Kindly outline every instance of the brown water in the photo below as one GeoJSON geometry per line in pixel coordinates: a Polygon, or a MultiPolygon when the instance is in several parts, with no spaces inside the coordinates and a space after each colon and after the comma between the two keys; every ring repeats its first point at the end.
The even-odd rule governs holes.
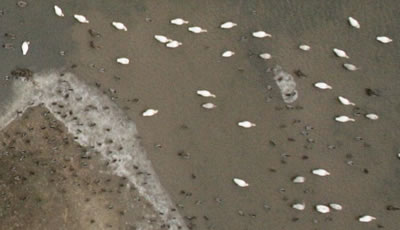
{"type": "MultiPolygon", "coordinates": [[[[195,229],[378,229],[397,229],[400,211],[386,211],[387,205],[400,206],[400,166],[396,156],[400,148],[398,143],[400,122],[399,45],[399,6],[397,1],[204,1],[85,1],[55,2],[64,9],[65,18],[55,17],[52,7],[54,3],[29,1],[27,8],[19,9],[12,0],[0,3],[6,13],[0,19],[1,32],[16,33],[15,49],[1,49],[0,56],[3,76],[17,66],[30,68],[35,71],[52,68],[65,68],[91,84],[99,83],[105,92],[110,88],[116,89],[115,101],[136,123],[144,145],[163,184],[174,201],[181,207],[180,212],[195,229]],[[296,79],[299,98],[293,105],[294,109],[286,108],[271,74],[265,70],[278,64],[291,73],[300,68],[308,77],[296,79]],[[349,98],[357,104],[362,114],[369,112],[377,113],[381,118],[375,122],[356,115],[357,123],[338,124],[332,119],[337,115],[351,115],[358,110],[339,104],[336,97],[340,95],[349,98]],[[176,17],[185,18],[195,25],[208,29],[208,34],[190,34],[186,28],[170,25],[169,20],[176,17]],[[313,210],[313,204],[340,203],[344,207],[343,211],[322,215],[313,210]],[[153,39],[154,34],[162,34],[182,42],[183,46],[176,49],[167,49],[153,39]],[[205,88],[218,95],[216,99],[209,100],[195,96],[195,90],[205,88]],[[328,82],[334,88],[330,91],[315,90],[311,85],[318,81],[328,82]],[[326,168],[332,176],[321,178],[310,174],[312,168],[326,168]],[[331,48],[345,49],[352,59],[346,60],[335,57],[331,48]],[[236,126],[241,119],[255,122],[257,126],[247,131],[236,126]],[[22,57],[19,46],[23,40],[31,40],[29,55],[22,57]],[[70,16],[75,13],[84,14],[90,21],[89,25],[79,24],[70,16]],[[250,33],[257,30],[264,30],[273,36],[267,39],[254,39],[250,33]],[[150,118],[141,117],[141,112],[149,107],[159,109],[159,114],[150,118]],[[353,16],[361,22],[361,30],[356,30],[348,25],[347,16],[353,16]],[[229,20],[238,23],[237,27],[227,31],[217,28],[221,23],[229,20]],[[244,179],[251,185],[247,188],[239,188],[232,183],[233,176],[244,179]],[[128,28],[128,32],[117,31],[110,25],[111,21],[122,21],[128,28]],[[365,214],[376,216],[377,220],[368,224],[358,222],[357,217],[365,214]],[[304,201],[308,207],[302,212],[290,208],[294,201],[304,201]],[[350,73],[342,67],[343,62],[351,62],[362,69],[350,73]],[[307,179],[305,184],[298,185],[291,183],[291,177],[303,174],[307,179]],[[387,35],[395,41],[388,44],[378,43],[374,38],[378,35],[387,35]],[[119,66],[114,60],[121,56],[130,57],[131,65],[119,66]],[[380,89],[381,97],[370,97],[365,94],[365,88],[380,89]],[[219,107],[207,112],[199,106],[210,100],[219,107]],[[237,52],[232,58],[222,59],[220,54],[227,49],[237,52]],[[258,58],[258,53],[271,52],[273,59],[266,61],[258,58]],[[310,45],[313,49],[306,53],[297,48],[302,43],[310,45]],[[92,38],[87,29],[93,29],[102,34],[101,38],[92,38]],[[182,151],[190,153],[190,159],[183,159],[177,155],[182,151]],[[95,50],[89,46],[90,40],[103,48],[95,50]],[[305,135],[301,135],[306,126],[314,127],[305,135]],[[64,56],[58,55],[61,50],[66,51],[64,56]],[[327,145],[334,145],[336,149],[329,149],[327,145]],[[360,135],[363,141],[355,140],[360,135]]],[[[12,99],[6,80],[0,83],[0,106],[12,99]]]]}

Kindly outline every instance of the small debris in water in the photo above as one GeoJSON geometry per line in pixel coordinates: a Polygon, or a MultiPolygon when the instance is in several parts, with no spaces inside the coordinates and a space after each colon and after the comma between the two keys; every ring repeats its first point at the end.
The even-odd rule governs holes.
{"type": "Polygon", "coordinates": [[[386,205],[386,210],[391,211],[399,211],[400,209],[400,207],[397,207],[392,205],[388,205],[387,207],[386,205]]]}
{"type": "Polygon", "coordinates": [[[12,43],[5,43],[1,46],[6,49],[10,49],[14,48],[14,47],[12,43]]]}
{"type": "Polygon", "coordinates": [[[190,153],[189,153],[182,151],[178,153],[178,156],[182,157],[180,158],[189,159],[190,157],[190,153]]]}
{"type": "Polygon", "coordinates": [[[92,29],[89,29],[88,31],[91,36],[93,37],[100,38],[101,36],[102,35],[98,32],[92,29]]]}
{"type": "Polygon", "coordinates": [[[12,33],[4,33],[4,36],[8,39],[12,39],[12,40],[16,39],[16,35],[12,33]]]}
{"type": "Polygon", "coordinates": [[[21,8],[25,8],[27,6],[27,2],[25,1],[18,1],[17,4],[17,6],[21,8]]]}
{"type": "Polygon", "coordinates": [[[89,43],[91,48],[96,49],[101,49],[102,47],[98,45],[97,45],[95,41],[90,41],[90,43],[89,43]]]}
{"type": "Polygon", "coordinates": [[[31,78],[33,76],[33,72],[31,70],[24,68],[17,68],[13,70],[12,69],[11,74],[12,76],[18,78],[18,77],[31,78]]]}
{"type": "Polygon", "coordinates": [[[365,91],[368,96],[380,96],[380,94],[379,90],[374,89],[376,90],[370,88],[366,88],[365,91]]]}
{"type": "Polygon", "coordinates": [[[267,203],[264,203],[263,208],[264,206],[264,210],[268,211],[272,209],[271,208],[267,203]]]}
{"type": "Polygon", "coordinates": [[[302,78],[308,77],[307,76],[307,75],[303,73],[300,69],[296,70],[295,69],[294,73],[297,77],[302,78]]]}

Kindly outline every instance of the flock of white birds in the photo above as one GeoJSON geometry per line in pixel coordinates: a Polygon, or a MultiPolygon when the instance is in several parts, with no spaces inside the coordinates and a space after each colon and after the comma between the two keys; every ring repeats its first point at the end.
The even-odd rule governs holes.
{"type": "MultiPolygon", "coordinates": [[[[182,42],[169,38],[163,35],[154,35],[154,39],[163,44],[169,48],[176,48],[182,45],[182,42]]],[[[315,210],[321,213],[328,213],[332,209],[338,211],[342,210],[344,208],[339,204],[331,203],[327,205],[321,204],[315,206],[315,210]]],[[[333,52],[338,58],[350,59],[349,55],[343,50],[334,47],[333,52]]],[[[210,98],[215,98],[216,95],[207,90],[202,89],[195,92],[200,96],[210,98]]],[[[256,38],[270,38],[273,36],[263,31],[257,31],[252,33],[252,36],[256,38]]],[[[320,90],[330,90],[333,88],[330,85],[324,82],[318,82],[313,85],[320,90]]],[[[337,122],[355,122],[355,119],[342,114],[341,116],[334,117],[337,122]]],[[[179,26],[189,24],[189,21],[179,18],[174,18],[169,23],[179,26]]],[[[315,169],[311,171],[311,173],[318,176],[329,176],[330,174],[326,169],[315,169]]],[[[198,34],[207,32],[207,30],[197,26],[188,27],[188,31],[198,34]]],[[[237,123],[237,125],[244,128],[251,128],[257,125],[250,121],[241,121],[237,123]]],[[[234,178],[233,181],[238,187],[248,187],[249,185],[244,179],[234,178]]],[[[352,17],[348,17],[349,24],[356,29],[360,29],[361,27],[359,21],[352,17]]],[[[129,29],[121,22],[113,22],[110,24],[118,30],[125,31],[129,29]]],[[[355,103],[340,95],[337,100],[344,105],[355,106],[355,103]]],[[[156,109],[148,109],[142,113],[142,116],[147,117],[156,115],[159,111],[156,109]]],[[[369,222],[377,219],[373,216],[368,215],[364,215],[357,218],[361,222],[369,222]]],[[[89,21],[84,15],[74,14],[73,17],[80,23],[89,23],[89,21]]],[[[220,29],[230,29],[237,26],[237,24],[233,22],[226,22],[220,25],[220,29]]],[[[376,40],[381,43],[385,44],[393,41],[392,39],[386,36],[377,36],[376,40]]],[[[22,44],[22,52],[24,56],[28,53],[30,42],[25,40],[22,44]]],[[[355,71],[359,69],[355,64],[346,63],[342,66],[349,71],[355,71]]],[[[298,210],[303,210],[306,208],[305,203],[295,203],[291,207],[298,210]]],[[[129,64],[129,59],[125,57],[121,57],[116,60],[119,64],[125,65],[129,64]]],[[[59,6],[55,5],[54,9],[57,16],[61,17],[65,16],[62,10],[59,6]]],[[[214,103],[209,102],[201,105],[205,109],[213,109],[217,107],[214,103]]],[[[298,176],[293,179],[293,183],[304,183],[306,179],[302,176],[298,176]]],[[[379,116],[373,113],[369,113],[364,116],[371,120],[377,120],[379,116]]],[[[220,55],[225,58],[233,56],[235,52],[228,50],[220,55]]],[[[310,51],[311,47],[305,44],[301,44],[298,48],[304,51],[310,51]]],[[[260,59],[269,59],[273,56],[267,53],[259,54],[260,59]]]]}

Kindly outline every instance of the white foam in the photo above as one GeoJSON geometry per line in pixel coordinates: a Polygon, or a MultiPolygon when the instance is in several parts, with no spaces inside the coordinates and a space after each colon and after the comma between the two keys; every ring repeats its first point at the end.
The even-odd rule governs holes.
{"type": "Polygon", "coordinates": [[[43,104],[57,119],[63,123],[79,144],[101,154],[104,160],[108,162],[111,170],[114,174],[128,178],[132,184],[136,187],[140,194],[146,198],[160,215],[161,219],[174,230],[181,229],[187,229],[181,216],[177,211],[173,211],[175,207],[161,184],[137,137],[137,132],[135,123],[129,119],[117,105],[96,88],[88,86],[71,74],[66,72],[63,76],[54,71],[47,73],[34,75],[34,82],[27,82],[15,81],[15,87],[16,97],[4,116],[0,117],[1,130],[17,117],[17,112],[22,113],[28,108],[43,104]]]}

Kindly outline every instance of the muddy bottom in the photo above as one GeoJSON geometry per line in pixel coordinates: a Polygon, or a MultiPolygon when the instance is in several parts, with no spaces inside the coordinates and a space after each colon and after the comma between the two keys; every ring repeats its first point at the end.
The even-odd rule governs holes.
{"type": "Polygon", "coordinates": [[[1,144],[0,151],[0,229],[30,229],[34,230],[53,229],[122,229],[126,230],[141,229],[163,229],[159,220],[150,204],[141,197],[133,186],[129,184],[126,178],[111,175],[106,172],[107,166],[97,155],[78,145],[67,132],[64,126],[60,123],[44,108],[37,107],[26,111],[24,115],[9,125],[0,135],[1,144]]]}

